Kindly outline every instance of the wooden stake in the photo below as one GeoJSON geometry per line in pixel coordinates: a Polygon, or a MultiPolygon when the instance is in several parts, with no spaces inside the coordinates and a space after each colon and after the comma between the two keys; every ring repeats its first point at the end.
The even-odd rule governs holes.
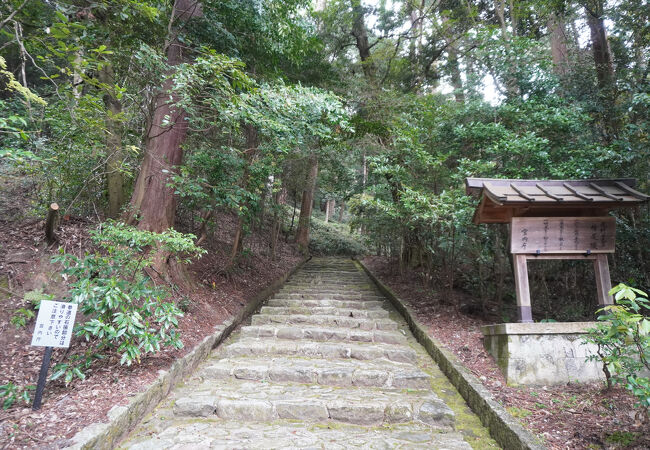
{"type": "Polygon", "coordinates": [[[613,304],[613,299],[609,292],[611,289],[611,283],[607,255],[605,254],[597,254],[594,262],[594,266],[597,290],[598,302],[600,306],[610,305],[613,304]]]}
{"type": "Polygon", "coordinates": [[[59,207],[57,203],[51,203],[49,209],[45,226],[45,235],[47,243],[51,244],[57,240],[56,236],[54,232],[55,227],[56,223],[56,219],[58,214],[59,207]]]}
{"type": "Polygon", "coordinates": [[[528,277],[527,264],[527,256],[523,254],[514,254],[514,275],[515,279],[517,303],[519,310],[519,323],[533,323],[528,277]]]}
{"type": "Polygon", "coordinates": [[[53,347],[46,347],[39,375],[34,401],[32,406],[32,410],[35,411],[39,410],[41,406],[42,397],[46,382],[47,378],[47,374],[49,367],[51,357],[52,353],[53,347]]]}

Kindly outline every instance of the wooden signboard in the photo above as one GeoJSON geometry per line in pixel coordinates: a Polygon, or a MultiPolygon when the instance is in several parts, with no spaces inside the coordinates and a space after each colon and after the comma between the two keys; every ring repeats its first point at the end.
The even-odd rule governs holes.
{"type": "Polygon", "coordinates": [[[555,259],[585,259],[593,261],[596,278],[598,301],[600,305],[612,304],[612,298],[609,294],[611,286],[607,257],[606,253],[613,253],[615,249],[615,218],[608,216],[602,217],[513,217],[511,221],[511,252],[513,256],[515,283],[521,322],[533,322],[529,288],[527,261],[555,259]]]}
{"type": "Polygon", "coordinates": [[[593,261],[598,299],[600,306],[614,303],[609,293],[611,286],[607,254],[615,251],[615,219],[607,215],[610,211],[624,207],[635,207],[650,201],[650,196],[635,190],[636,180],[627,178],[607,179],[553,180],[466,178],[467,194],[480,196],[480,202],[474,214],[474,223],[510,223],[510,248],[513,258],[516,292],[521,322],[532,322],[532,314],[529,289],[528,262],[546,260],[582,260],[593,261]]]}
{"type": "Polygon", "coordinates": [[[605,216],[607,217],[513,217],[511,223],[511,253],[516,254],[574,254],[613,253],[615,249],[615,217],[605,216]]]}

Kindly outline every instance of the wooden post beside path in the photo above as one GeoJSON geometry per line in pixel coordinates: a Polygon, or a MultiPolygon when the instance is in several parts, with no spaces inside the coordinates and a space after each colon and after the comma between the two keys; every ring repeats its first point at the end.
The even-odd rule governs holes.
{"type": "Polygon", "coordinates": [[[51,244],[56,241],[57,238],[54,231],[55,229],[57,216],[58,216],[59,207],[57,203],[50,203],[49,209],[45,226],[45,235],[47,243],[51,244]]]}

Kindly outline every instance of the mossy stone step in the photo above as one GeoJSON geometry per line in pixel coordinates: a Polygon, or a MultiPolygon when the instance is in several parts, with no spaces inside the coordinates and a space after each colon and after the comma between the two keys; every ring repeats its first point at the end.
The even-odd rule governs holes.
{"type": "Polygon", "coordinates": [[[399,391],[371,389],[346,388],[316,385],[307,386],[299,384],[268,384],[261,390],[259,382],[232,380],[220,383],[205,382],[193,388],[191,392],[180,391],[176,393],[173,408],[174,417],[208,417],[215,414],[222,419],[249,422],[267,422],[284,419],[323,423],[330,421],[364,425],[374,425],[411,422],[415,421],[442,430],[452,430],[454,426],[454,412],[436,396],[428,391],[414,391],[406,393],[399,391]]]}
{"type": "Polygon", "coordinates": [[[368,387],[397,390],[408,389],[424,390],[430,388],[430,376],[414,365],[405,363],[400,363],[382,359],[373,361],[341,360],[335,361],[324,359],[282,358],[260,358],[256,357],[244,358],[239,357],[218,360],[206,366],[198,375],[207,380],[218,379],[234,379],[280,383],[297,383],[347,387],[368,387]]]}
{"type": "Polygon", "coordinates": [[[260,314],[281,315],[306,315],[310,314],[315,315],[324,315],[371,319],[387,318],[389,315],[388,311],[381,309],[367,310],[369,309],[355,309],[331,307],[287,307],[265,306],[260,309],[260,314]]]}
{"type": "Polygon", "coordinates": [[[398,328],[396,323],[389,319],[368,319],[326,315],[281,315],[259,314],[252,317],[251,323],[255,325],[270,324],[297,324],[322,325],[330,327],[342,327],[354,329],[369,330],[395,330],[398,328]]]}
{"type": "Polygon", "coordinates": [[[177,420],[174,424],[162,429],[158,434],[138,436],[129,443],[128,450],[158,450],[163,448],[186,449],[206,448],[215,449],[267,449],[271,448],[286,449],[313,449],[346,450],[351,448],[376,449],[426,449],[471,450],[471,446],[463,440],[463,436],[456,432],[443,433],[424,424],[395,424],[390,426],[362,427],[340,423],[317,425],[310,423],[305,424],[294,421],[276,421],[272,423],[253,423],[238,421],[226,421],[215,416],[201,419],[191,418],[177,420]]]}
{"type": "Polygon", "coordinates": [[[416,363],[416,352],[408,346],[377,343],[368,344],[358,343],[334,342],[323,342],[303,340],[299,341],[274,340],[270,339],[263,340],[244,337],[223,349],[223,355],[227,357],[240,356],[257,356],[261,355],[276,356],[301,356],[322,359],[355,359],[359,360],[386,359],[398,362],[416,363]]]}
{"type": "Polygon", "coordinates": [[[272,339],[301,340],[310,340],[324,342],[334,342],[338,341],[351,342],[372,342],[394,344],[406,344],[406,339],[401,333],[393,331],[381,331],[377,330],[367,331],[333,327],[333,328],[299,325],[301,326],[289,325],[249,325],[241,328],[241,335],[245,337],[272,339]]]}
{"type": "Polygon", "coordinates": [[[378,301],[383,300],[383,297],[377,295],[365,294],[353,294],[349,293],[343,294],[314,293],[310,294],[304,293],[297,293],[287,292],[285,293],[281,293],[281,298],[298,299],[322,299],[345,300],[360,300],[378,301]]]}
{"type": "Polygon", "coordinates": [[[370,310],[383,308],[386,304],[384,301],[356,300],[318,299],[294,299],[282,298],[278,296],[278,297],[270,299],[267,303],[268,306],[291,307],[331,307],[357,309],[365,309],[370,310]]]}

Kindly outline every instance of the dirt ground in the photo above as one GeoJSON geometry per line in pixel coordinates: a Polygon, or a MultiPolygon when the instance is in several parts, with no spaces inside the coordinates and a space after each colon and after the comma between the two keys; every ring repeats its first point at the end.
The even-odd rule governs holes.
{"type": "MultiPolygon", "coordinates": [[[[267,234],[248,236],[243,244],[250,252],[228,271],[224,271],[235,226],[235,217],[222,213],[217,219],[218,227],[204,246],[209,252],[190,266],[190,273],[198,286],[193,292],[179,292],[174,300],[184,302],[185,315],[179,322],[184,349],[179,350],[167,349],[143,359],[141,364],[129,367],[120,365],[115,355],[98,363],[87,372],[86,380],[78,380],[67,386],[60,380],[47,383],[42,409],[36,412],[19,400],[8,409],[0,409],[0,448],[62,448],[78,430],[92,423],[105,421],[107,412],[115,405],[123,405],[156,378],[159,370],[167,369],[175,359],[184,355],[213,330],[214,326],[237,313],[251,297],[295,266],[301,260],[292,245],[282,242],[275,261],[269,260],[267,234]]],[[[31,318],[23,328],[9,322],[19,308],[29,309],[29,302],[24,300],[24,294],[36,289],[60,299],[65,293],[65,285],[58,274],[58,267],[50,263],[50,259],[61,248],[79,255],[92,248],[87,231],[96,225],[87,219],[64,217],[57,231],[59,242],[49,247],[43,241],[43,221],[29,218],[17,219],[15,214],[10,222],[0,221],[0,347],[0,387],[10,382],[20,387],[36,384],[44,349],[29,346],[35,319],[31,318]]],[[[87,345],[74,337],[70,349],[54,349],[51,368],[67,354],[82,353],[87,345]]]]}
{"type": "Polygon", "coordinates": [[[481,381],[501,404],[527,428],[540,437],[550,449],[650,449],[650,424],[646,415],[634,408],[635,399],[622,388],[615,388],[608,392],[604,391],[604,385],[599,383],[587,384],[572,383],[562,386],[523,387],[511,387],[506,385],[505,380],[492,357],[484,350],[480,326],[501,322],[496,315],[490,320],[459,312],[456,304],[468,304],[468,294],[460,292],[454,293],[457,298],[455,305],[449,304],[448,296],[424,287],[419,274],[412,272],[401,275],[396,271],[397,264],[392,264],[384,258],[368,257],[363,261],[378,277],[412,307],[420,322],[428,326],[430,333],[459,358],[481,381]]]}

